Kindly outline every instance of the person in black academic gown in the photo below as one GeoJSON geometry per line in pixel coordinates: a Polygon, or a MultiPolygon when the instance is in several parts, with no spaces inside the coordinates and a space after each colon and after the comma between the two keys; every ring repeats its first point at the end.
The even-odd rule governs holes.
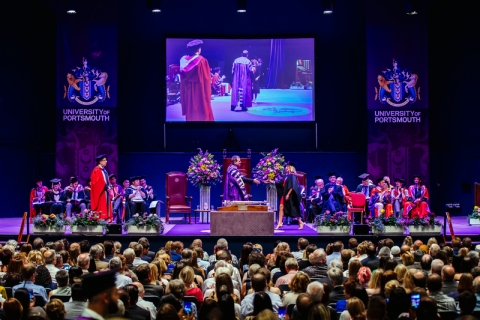
{"type": "MultiPolygon", "coordinates": [[[[280,200],[279,218],[277,227],[274,229],[280,229],[283,225],[283,216],[291,217],[297,219],[299,223],[299,229],[303,229],[304,225],[303,221],[301,219],[301,207],[300,209],[301,193],[300,188],[296,174],[296,170],[293,163],[290,161],[286,167],[287,174],[281,182],[275,182],[280,200]]],[[[274,181],[269,181],[272,183],[274,181]]]]}
{"type": "Polygon", "coordinates": [[[52,189],[51,189],[45,193],[45,212],[52,213],[56,215],[61,214],[65,212],[65,199],[63,190],[61,190],[60,185],[60,179],[55,178],[49,181],[52,182],[52,189]]]}

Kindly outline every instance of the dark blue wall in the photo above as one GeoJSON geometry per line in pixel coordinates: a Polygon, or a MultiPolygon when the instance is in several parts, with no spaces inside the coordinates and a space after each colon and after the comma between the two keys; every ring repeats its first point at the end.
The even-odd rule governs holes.
{"type": "MultiPolygon", "coordinates": [[[[155,16],[145,8],[145,1],[78,1],[78,15],[73,19],[97,21],[118,11],[119,31],[119,126],[120,174],[143,173],[157,180],[154,184],[160,193],[163,186],[161,176],[176,165],[184,170],[187,164],[172,160],[157,162],[164,157],[171,158],[172,154],[162,155],[162,151],[193,152],[199,147],[217,152],[222,150],[228,130],[232,129],[244,153],[250,147],[254,156],[279,146],[283,152],[302,152],[309,151],[342,152],[331,156],[334,168],[319,166],[319,173],[334,169],[345,174],[354,186],[354,178],[365,167],[366,137],[365,39],[366,35],[364,2],[360,1],[337,1],[334,15],[321,15],[320,0],[281,1],[267,0],[250,1],[247,14],[237,14],[234,1],[212,0],[207,1],[163,0],[163,12],[155,16]],[[234,124],[168,124],[166,138],[163,134],[164,108],[165,38],[169,36],[192,37],[231,37],[307,36],[316,38],[316,62],[315,95],[319,145],[316,151],[314,124],[234,124]],[[343,168],[340,162],[351,157],[352,151],[357,160],[343,168]],[[145,138],[140,141],[130,134],[132,130],[140,132],[145,138]],[[141,163],[144,169],[134,170],[134,163],[141,163]],[[116,3],[119,10],[112,10],[111,6],[116,3]],[[144,163],[155,163],[150,168],[144,163]],[[168,144],[164,150],[164,137],[168,144]]],[[[41,173],[47,179],[53,175],[55,143],[56,55],[56,30],[57,14],[64,15],[63,1],[45,0],[30,2],[27,8],[22,1],[0,1],[0,166],[0,199],[2,216],[20,214],[34,176],[41,173]]],[[[429,33],[429,80],[431,165],[430,182],[432,199],[439,212],[446,201],[461,201],[466,209],[472,206],[472,190],[461,190],[462,183],[471,186],[474,181],[480,181],[478,120],[480,116],[475,76],[480,70],[480,44],[475,30],[480,30],[480,23],[470,1],[457,1],[454,8],[447,1],[431,0],[415,19],[428,19],[429,33]]],[[[403,14],[403,1],[386,2],[381,1],[385,15],[403,14]]],[[[325,154],[309,157],[298,156],[310,177],[317,174],[312,159],[324,159],[325,154]]],[[[398,41],[408,41],[408,33],[398,41]]],[[[185,160],[192,154],[188,153],[181,158],[185,160]]]]}

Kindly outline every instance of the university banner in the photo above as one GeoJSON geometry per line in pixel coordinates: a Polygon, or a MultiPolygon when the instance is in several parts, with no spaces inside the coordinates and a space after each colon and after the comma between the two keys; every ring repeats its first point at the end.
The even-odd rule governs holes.
{"type": "Polygon", "coordinates": [[[393,185],[395,178],[404,178],[407,185],[413,184],[413,175],[421,175],[424,181],[428,183],[429,154],[428,123],[428,82],[427,31],[426,15],[406,15],[403,7],[394,2],[378,0],[366,1],[367,19],[366,23],[367,31],[366,51],[367,61],[367,74],[368,142],[368,171],[374,179],[385,176],[390,176],[393,185]]]}
{"type": "Polygon", "coordinates": [[[95,157],[100,154],[106,154],[108,161],[107,170],[111,173],[118,173],[117,124],[117,87],[118,33],[116,24],[96,24],[80,20],[60,22],[58,27],[57,36],[57,127],[56,154],[56,177],[62,179],[62,185],[68,184],[70,176],[77,176],[82,185],[88,179],[95,164],[95,157]]]}

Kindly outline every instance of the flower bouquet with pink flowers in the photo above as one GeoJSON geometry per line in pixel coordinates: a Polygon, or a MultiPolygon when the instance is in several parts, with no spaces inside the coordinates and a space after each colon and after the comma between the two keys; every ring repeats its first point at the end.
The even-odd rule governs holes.
{"type": "Polygon", "coordinates": [[[102,226],[105,231],[107,228],[107,221],[103,219],[100,219],[100,213],[92,210],[85,209],[84,211],[79,213],[75,216],[71,218],[67,218],[68,224],[71,226],[85,227],[92,226],[102,226]]]}
{"type": "Polygon", "coordinates": [[[269,180],[278,181],[282,179],[285,175],[285,160],[283,155],[279,153],[278,148],[268,153],[261,153],[263,157],[256,166],[253,170],[253,177],[258,180],[265,181],[269,180]]]}
{"type": "Polygon", "coordinates": [[[211,186],[221,182],[222,180],[221,172],[220,171],[222,166],[218,164],[213,155],[207,151],[203,152],[200,148],[199,153],[190,159],[190,164],[187,173],[187,177],[190,182],[196,187],[205,186],[211,186]]]}
{"type": "Polygon", "coordinates": [[[46,215],[48,214],[40,214],[42,215],[37,215],[33,220],[33,225],[38,228],[53,228],[57,229],[65,227],[64,226],[69,224],[67,220],[62,219],[61,216],[57,216],[54,214],[46,215]]]}

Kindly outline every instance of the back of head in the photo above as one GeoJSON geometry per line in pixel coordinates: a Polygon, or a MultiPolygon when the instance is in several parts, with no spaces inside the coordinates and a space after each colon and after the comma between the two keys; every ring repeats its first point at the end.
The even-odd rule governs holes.
{"type": "Polygon", "coordinates": [[[477,300],[475,294],[467,290],[465,290],[460,294],[459,299],[459,307],[462,314],[472,314],[476,306],[477,300]]]}
{"type": "Polygon", "coordinates": [[[308,294],[306,293],[302,293],[297,296],[296,302],[297,310],[302,316],[306,317],[309,313],[310,310],[313,306],[314,305],[312,297],[308,294]]]}
{"type": "Polygon", "coordinates": [[[266,285],[267,285],[265,276],[261,274],[258,273],[254,275],[252,279],[252,287],[255,292],[265,291],[266,285]]]}
{"type": "Polygon", "coordinates": [[[266,309],[273,311],[273,307],[272,305],[271,298],[265,292],[261,291],[262,292],[256,292],[254,298],[253,304],[254,310],[253,315],[256,315],[262,311],[266,309]]]}
{"type": "Polygon", "coordinates": [[[343,273],[341,269],[337,268],[332,268],[327,271],[328,277],[331,281],[334,286],[341,285],[343,282],[343,273]]]}
{"type": "Polygon", "coordinates": [[[174,306],[168,303],[164,303],[159,306],[159,307],[157,311],[156,319],[159,320],[178,320],[179,318],[177,312],[177,311],[174,306]]]}
{"type": "Polygon", "coordinates": [[[320,319],[325,320],[330,319],[331,315],[329,309],[322,303],[315,303],[311,308],[308,314],[308,319],[316,319],[314,320],[320,319]]]}
{"type": "Polygon", "coordinates": [[[309,245],[309,241],[308,240],[304,238],[300,238],[298,241],[298,246],[300,250],[305,250],[308,245],[309,245]]]}
{"type": "Polygon", "coordinates": [[[377,296],[373,296],[370,300],[368,304],[367,313],[367,318],[370,320],[383,320],[385,319],[387,306],[385,299],[381,297],[377,296]]]}
{"type": "Polygon", "coordinates": [[[351,319],[356,320],[366,319],[366,309],[364,304],[359,298],[353,297],[347,300],[347,304],[346,306],[351,318],[351,319]]]}
{"type": "Polygon", "coordinates": [[[150,268],[149,264],[146,263],[138,265],[135,269],[135,273],[137,276],[139,281],[141,282],[147,280],[150,273],[150,268]]]}
{"type": "Polygon", "coordinates": [[[29,293],[28,289],[22,287],[15,290],[14,297],[16,299],[19,301],[23,308],[23,313],[24,317],[22,318],[26,319],[28,314],[28,311],[30,307],[30,300],[29,293]]]}
{"type": "Polygon", "coordinates": [[[130,305],[134,305],[136,304],[138,300],[139,294],[138,288],[134,285],[132,284],[130,284],[123,287],[123,288],[128,294],[130,298],[130,305]]]}
{"type": "Polygon", "coordinates": [[[74,283],[71,287],[71,297],[73,301],[85,301],[86,299],[86,298],[82,289],[82,287],[81,283],[74,283]]]}
{"type": "Polygon", "coordinates": [[[28,280],[35,274],[36,270],[35,266],[29,263],[27,263],[22,267],[21,272],[22,278],[24,281],[28,280]]]}
{"type": "Polygon", "coordinates": [[[426,287],[427,283],[427,277],[424,271],[422,271],[418,270],[415,274],[414,272],[413,281],[415,287],[424,288],[426,287]]]}
{"type": "Polygon", "coordinates": [[[173,296],[179,300],[182,300],[185,295],[186,289],[185,291],[185,286],[182,280],[178,279],[174,279],[169,282],[167,293],[171,293],[173,296]]]}
{"type": "Polygon", "coordinates": [[[438,319],[437,312],[437,305],[436,301],[432,298],[428,297],[425,297],[421,298],[420,303],[416,311],[417,319],[420,320],[429,320],[438,319]]]}
{"type": "Polygon", "coordinates": [[[341,241],[337,241],[333,243],[332,248],[333,252],[339,252],[341,251],[343,247],[343,243],[341,241]]]}
{"type": "Polygon", "coordinates": [[[311,295],[312,299],[315,304],[321,302],[323,297],[324,292],[324,288],[323,284],[318,281],[313,281],[308,284],[306,292],[311,295]]]}
{"type": "Polygon", "coordinates": [[[440,275],[431,273],[433,274],[429,275],[427,281],[427,286],[430,292],[436,292],[441,291],[442,287],[442,280],[440,276],[440,275]]]}
{"type": "Polygon", "coordinates": [[[255,320],[276,320],[278,319],[276,315],[273,311],[268,309],[265,309],[259,313],[255,318],[255,320]]]}
{"type": "Polygon", "coordinates": [[[66,311],[64,305],[62,301],[58,299],[51,299],[45,306],[44,308],[49,320],[60,320],[65,319],[66,311]]]}
{"type": "Polygon", "coordinates": [[[234,303],[233,299],[231,295],[227,293],[223,293],[218,299],[219,307],[222,312],[224,319],[235,319],[235,310],[234,303]]]}
{"type": "Polygon", "coordinates": [[[373,243],[369,243],[366,249],[366,253],[368,256],[372,256],[376,254],[376,249],[374,244],[373,243]]]}
{"type": "Polygon", "coordinates": [[[22,305],[17,299],[13,298],[9,298],[8,300],[4,302],[3,307],[3,312],[5,319],[12,319],[18,320],[16,319],[21,319],[23,315],[23,307],[22,305]]]}

